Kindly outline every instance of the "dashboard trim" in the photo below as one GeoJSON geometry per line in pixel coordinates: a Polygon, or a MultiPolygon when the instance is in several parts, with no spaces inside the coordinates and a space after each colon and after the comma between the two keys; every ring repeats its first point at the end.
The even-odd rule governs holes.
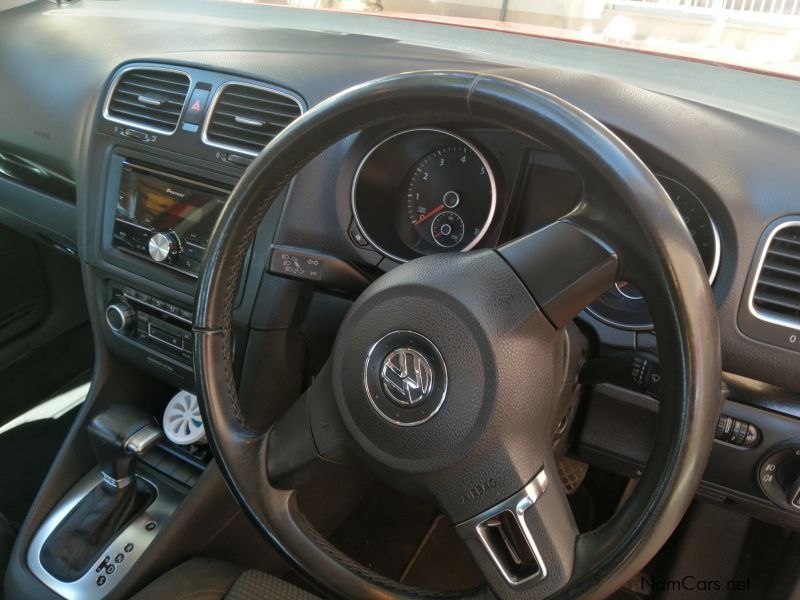
{"type": "Polygon", "coordinates": [[[392,260],[403,263],[414,259],[405,259],[388,252],[375,242],[363,226],[356,207],[356,189],[362,169],[372,154],[389,141],[402,135],[417,132],[432,132],[451,137],[471,149],[479,158],[486,169],[489,178],[492,195],[491,207],[484,226],[472,242],[458,252],[465,252],[471,250],[482,240],[493,224],[497,205],[497,185],[493,169],[484,155],[474,144],[461,136],[445,129],[433,127],[415,127],[396,132],[384,138],[372,146],[360,161],[355,173],[351,186],[351,197],[350,202],[352,214],[358,228],[372,247],[382,255],[392,260]]]}
{"type": "Polygon", "coordinates": [[[191,95],[193,84],[193,78],[189,72],[175,68],[143,64],[132,64],[124,67],[117,71],[108,90],[103,106],[102,113],[103,118],[108,121],[167,136],[171,136],[177,132],[187,104],[191,95]],[[109,112],[111,99],[123,74],[133,70],[146,70],[178,73],[186,76],[189,80],[186,97],[185,97],[178,120],[175,126],[172,130],[145,125],[138,122],[111,116],[109,112]]]}

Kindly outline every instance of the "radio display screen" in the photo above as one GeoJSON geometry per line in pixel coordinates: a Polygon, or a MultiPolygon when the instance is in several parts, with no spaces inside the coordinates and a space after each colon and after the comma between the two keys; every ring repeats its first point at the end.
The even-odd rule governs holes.
{"type": "Polygon", "coordinates": [[[227,190],[165,174],[142,167],[125,164],[121,177],[116,217],[158,231],[173,231],[182,240],[205,246],[228,195],[227,190]]]}

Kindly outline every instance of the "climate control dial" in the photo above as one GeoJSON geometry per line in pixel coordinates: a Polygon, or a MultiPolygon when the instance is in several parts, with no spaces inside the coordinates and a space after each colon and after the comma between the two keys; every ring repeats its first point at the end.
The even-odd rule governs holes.
{"type": "Polygon", "coordinates": [[[134,311],[127,302],[120,301],[110,304],[107,308],[105,314],[107,323],[112,330],[119,333],[125,333],[131,329],[135,316],[134,311]]]}

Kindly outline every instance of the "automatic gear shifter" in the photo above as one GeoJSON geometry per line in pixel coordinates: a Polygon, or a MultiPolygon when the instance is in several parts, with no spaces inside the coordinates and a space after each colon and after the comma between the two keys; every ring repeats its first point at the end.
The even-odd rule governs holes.
{"type": "Polygon", "coordinates": [[[134,466],[135,456],[143,454],[161,439],[161,432],[155,424],[154,418],[146,413],[127,405],[116,405],[96,416],[89,424],[88,431],[104,482],[113,488],[122,489],[134,481],[134,466]]]}
{"type": "Polygon", "coordinates": [[[70,513],[52,533],[43,546],[40,556],[42,566],[57,579],[68,582],[78,580],[118,534],[154,500],[155,493],[149,484],[135,477],[135,457],[146,452],[161,439],[161,433],[151,416],[131,406],[116,405],[97,415],[87,427],[103,480],[70,513]]]}

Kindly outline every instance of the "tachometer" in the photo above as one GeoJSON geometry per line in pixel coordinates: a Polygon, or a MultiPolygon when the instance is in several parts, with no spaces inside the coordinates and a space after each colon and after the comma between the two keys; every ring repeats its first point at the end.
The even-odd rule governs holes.
{"type": "MultiPolygon", "coordinates": [[[[670,196],[688,228],[712,283],[716,275],[720,259],[720,241],[717,229],[708,211],[696,195],[680,182],[665,176],[658,176],[659,181],[670,196]]],[[[586,310],[605,323],[615,327],[634,330],[647,330],[653,327],[652,319],[642,293],[631,282],[618,281],[586,310]]]]}

